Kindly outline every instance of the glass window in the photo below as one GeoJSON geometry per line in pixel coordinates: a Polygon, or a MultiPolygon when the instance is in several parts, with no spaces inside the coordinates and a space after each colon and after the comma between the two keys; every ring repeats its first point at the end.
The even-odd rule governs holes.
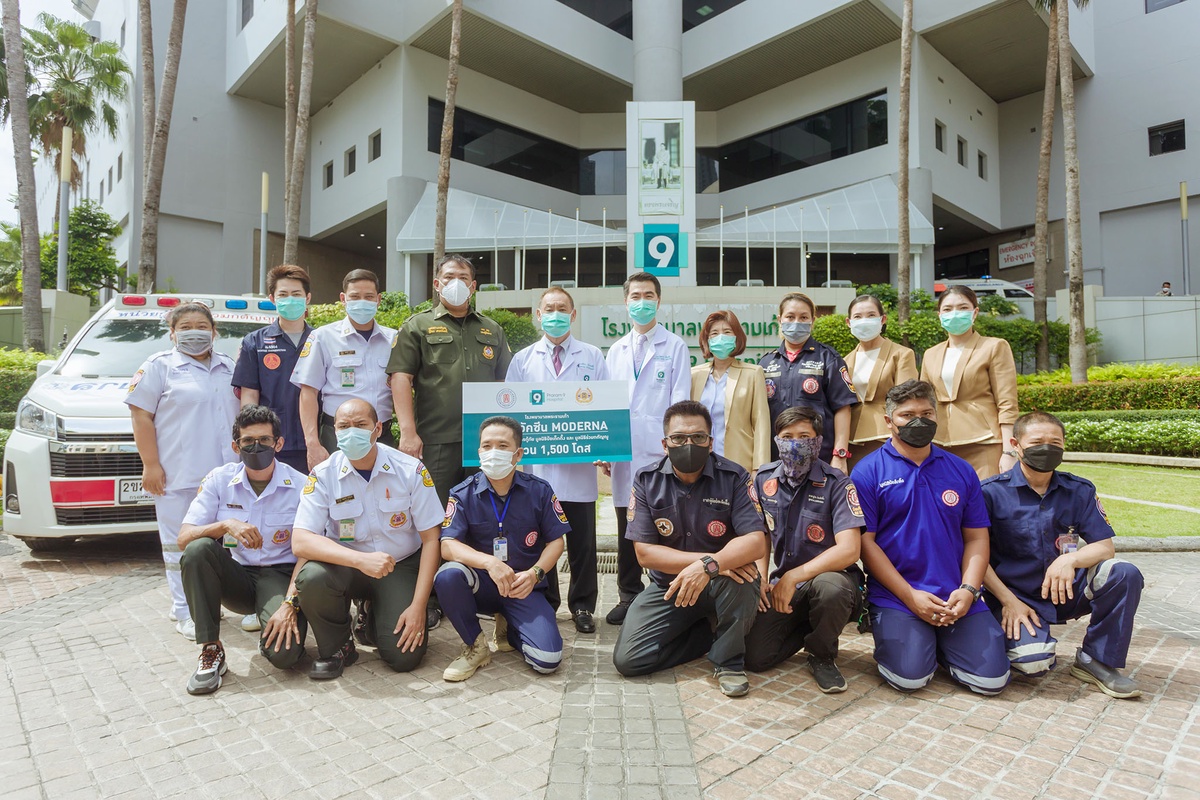
{"type": "Polygon", "coordinates": [[[581,151],[579,164],[580,174],[580,195],[624,195],[626,191],[626,154],[624,150],[581,151]]]}
{"type": "Polygon", "coordinates": [[[382,140],[381,131],[377,131],[369,136],[368,161],[371,162],[377,159],[381,156],[382,148],[382,140]]]}
{"type": "Polygon", "coordinates": [[[113,188],[113,169],[114,168],[110,167],[107,172],[107,192],[111,195],[113,188]]]}
{"type": "Polygon", "coordinates": [[[633,15],[632,10],[633,0],[557,0],[561,3],[594,21],[628,38],[632,38],[633,32],[633,15]]]}
{"type": "Polygon", "coordinates": [[[981,151],[977,151],[977,168],[979,179],[987,180],[987,156],[981,151]]]}
{"type": "Polygon", "coordinates": [[[1182,0],[1146,0],[1145,7],[1147,13],[1151,13],[1184,1],[1182,0]]]}
{"type": "Polygon", "coordinates": [[[332,186],[334,178],[334,167],[332,161],[325,164],[323,168],[323,188],[327,189],[332,186]]]}
{"type": "Polygon", "coordinates": [[[123,153],[118,155],[117,166],[117,181],[120,182],[123,177],[123,153]]]}
{"type": "Polygon", "coordinates": [[[935,146],[938,151],[945,152],[945,144],[946,126],[939,121],[935,121],[935,146]]]}
{"type": "MultiPolygon", "coordinates": [[[[151,354],[172,348],[165,319],[130,319],[109,317],[99,321],[87,331],[79,343],[68,355],[58,370],[58,374],[71,377],[130,377],[151,354]]],[[[216,350],[236,358],[243,337],[248,333],[262,327],[262,323],[217,321],[216,350]]]]}
{"type": "Polygon", "coordinates": [[[352,174],[356,171],[356,147],[352,147],[344,152],[344,176],[348,176],[352,174]]]}
{"type": "Polygon", "coordinates": [[[254,14],[254,0],[241,0],[241,28],[245,27],[253,16],[254,14]]]}
{"type": "Polygon", "coordinates": [[[967,157],[968,145],[966,140],[961,137],[957,137],[957,160],[960,165],[966,167],[967,165],[967,157]]]}
{"type": "Polygon", "coordinates": [[[1149,156],[1154,156],[1185,150],[1185,124],[1183,120],[1170,123],[1149,129],[1149,156]]]}
{"type": "Polygon", "coordinates": [[[683,32],[687,31],[714,18],[724,12],[740,4],[746,0],[683,0],[683,32]]]}
{"type": "Polygon", "coordinates": [[[126,41],[126,22],[122,21],[120,28],[119,43],[119,48],[124,49],[126,41]]]}

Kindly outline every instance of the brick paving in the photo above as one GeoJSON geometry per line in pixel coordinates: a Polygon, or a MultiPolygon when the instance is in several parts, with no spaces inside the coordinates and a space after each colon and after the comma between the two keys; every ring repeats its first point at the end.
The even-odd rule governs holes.
{"type": "MultiPolygon", "coordinates": [[[[615,631],[601,622],[597,636],[576,636],[568,619],[560,620],[566,643],[564,667],[553,676],[535,676],[514,653],[503,653],[465,684],[446,684],[440,672],[459,650],[448,624],[434,632],[427,661],[413,674],[395,675],[370,651],[337,682],[314,684],[303,672],[275,672],[256,651],[256,635],[240,631],[231,616],[223,632],[231,669],[215,696],[192,698],[183,690],[198,651],[165,618],[168,602],[154,542],[84,545],[61,555],[38,557],[0,534],[0,794],[7,798],[168,798],[196,793],[239,798],[431,797],[666,798],[804,797],[853,798],[1200,798],[1200,616],[1191,607],[1200,593],[1200,553],[1126,554],[1146,573],[1147,585],[1130,660],[1145,695],[1137,701],[1114,701],[1068,675],[1066,668],[1085,628],[1078,622],[1061,629],[1059,670],[1038,683],[1018,679],[998,698],[978,698],[940,675],[923,691],[905,697],[884,686],[874,670],[870,639],[847,629],[840,661],[850,689],[832,697],[817,693],[802,656],[753,679],[750,696],[731,700],[720,695],[705,661],[644,679],[622,679],[610,664],[615,631]]],[[[616,594],[612,575],[602,581],[602,613],[616,594]]]]}

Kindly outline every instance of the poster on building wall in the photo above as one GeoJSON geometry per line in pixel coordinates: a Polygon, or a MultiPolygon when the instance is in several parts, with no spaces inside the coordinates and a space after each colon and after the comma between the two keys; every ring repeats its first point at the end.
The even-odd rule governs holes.
{"type": "Polygon", "coordinates": [[[1004,244],[998,245],[998,267],[1002,269],[1020,266],[1034,262],[1034,237],[1029,237],[1004,244]]]}
{"type": "Polygon", "coordinates": [[[639,128],[640,148],[638,156],[638,186],[639,214],[644,215],[659,215],[682,216],[684,207],[683,128],[683,119],[641,119],[639,128]]]}

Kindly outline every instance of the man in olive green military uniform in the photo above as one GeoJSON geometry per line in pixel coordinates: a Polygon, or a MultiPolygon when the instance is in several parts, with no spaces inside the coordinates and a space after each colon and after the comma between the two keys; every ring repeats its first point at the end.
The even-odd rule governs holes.
{"type": "Polygon", "coordinates": [[[470,299],[476,288],[474,266],[462,255],[447,255],[436,271],[433,284],[440,301],[431,310],[409,317],[397,334],[387,370],[391,378],[391,389],[401,436],[399,450],[423,461],[432,476],[441,502],[446,504],[450,489],[467,477],[462,464],[462,385],[466,382],[503,381],[512,357],[503,329],[493,320],[470,308],[470,299]]]}

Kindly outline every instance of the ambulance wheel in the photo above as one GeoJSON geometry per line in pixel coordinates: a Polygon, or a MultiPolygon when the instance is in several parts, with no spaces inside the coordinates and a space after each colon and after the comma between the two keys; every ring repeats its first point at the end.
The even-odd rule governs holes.
{"type": "Polygon", "coordinates": [[[67,548],[75,542],[77,538],[71,537],[58,537],[54,538],[46,537],[21,537],[21,539],[26,545],[32,553],[42,553],[57,552],[67,548]]]}

